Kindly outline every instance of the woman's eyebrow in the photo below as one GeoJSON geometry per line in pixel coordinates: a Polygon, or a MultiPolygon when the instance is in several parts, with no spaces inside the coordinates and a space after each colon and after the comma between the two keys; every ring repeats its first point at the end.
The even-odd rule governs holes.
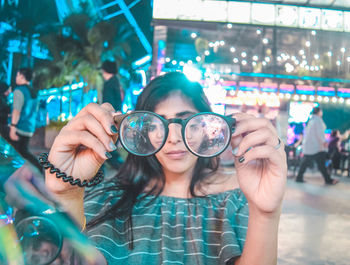
{"type": "Polygon", "coordinates": [[[184,111],[182,112],[176,113],[176,115],[174,116],[178,117],[182,117],[192,115],[196,113],[192,111],[184,111]]]}
{"type": "MultiPolygon", "coordinates": [[[[180,118],[186,116],[192,115],[196,113],[197,112],[191,111],[185,111],[181,112],[177,113],[176,112],[175,117],[180,118]]],[[[159,115],[165,119],[167,119],[166,115],[160,114],[159,115]]]]}

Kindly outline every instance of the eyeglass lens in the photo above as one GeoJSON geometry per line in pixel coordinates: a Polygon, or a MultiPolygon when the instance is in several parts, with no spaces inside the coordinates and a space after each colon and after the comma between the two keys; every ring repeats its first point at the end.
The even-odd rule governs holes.
{"type": "MultiPolygon", "coordinates": [[[[125,149],[129,152],[136,155],[143,156],[151,155],[157,152],[162,148],[167,136],[167,124],[157,115],[150,113],[135,112],[125,117],[120,125],[120,139],[125,149]]],[[[231,131],[227,122],[220,116],[213,114],[204,113],[193,116],[186,124],[183,137],[187,148],[194,154],[201,157],[212,157],[222,152],[227,146],[230,140],[231,135],[231,131]]]]}
{"type": "Polygon", "coordinates": [[[210,114],[204,114],[195,116],[188,122],[185,128],[185,137],[186,144],[191,151],[193,153],[198,156],[205,157],[211,157],[216,155],[222,152],[227,146],[230,140],[230,129],[226,121],[222,117],[210,114]]]}

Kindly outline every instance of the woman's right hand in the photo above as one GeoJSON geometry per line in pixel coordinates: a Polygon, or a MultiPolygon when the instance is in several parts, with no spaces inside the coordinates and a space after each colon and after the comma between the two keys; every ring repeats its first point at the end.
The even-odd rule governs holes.
{"type": "MultiPolygon", "coordinates": [[[[117,138],[117,130],[113,121],[113,116],[116,114],[114,109],[108,102],[101,105],[90,103],[77,114],[60,132],[53,144],[49,154],[48,159],[54,166],[75,179],[80,177],[81,181],[88,180],[94,177],[104,161],[110,157],[110,152],[116,149],[115,143],[117,138]]],[[[46,170],[46,185],[50,191],[58,194],[68,192],[74,189],[80,189],[82,188],[64,182],[60,179],[57,179],[55,175],[46,170]]]]}

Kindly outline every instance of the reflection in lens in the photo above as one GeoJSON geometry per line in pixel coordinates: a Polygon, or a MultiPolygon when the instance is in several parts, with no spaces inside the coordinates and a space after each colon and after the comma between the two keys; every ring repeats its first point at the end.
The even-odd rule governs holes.
{"type": "Polygon", "coordinates": [[[164,125],[161,119],[157,116],[153,114],[149,113],[133,113],[124,118],[120,126],[120,138],[123,145],[128,151],[136,155],[146,156],[154,153],[158,151],[161,147],[164,141],[165,129],[164,125]]]}
{"type": "Polygon", "coordinates": [[[193,117],[187,124],[185,130],[185,140],[188,147],[193,153],[199,156],[208,157],[214,156],[222,152],[227,146],[230,140],[230,130],[229,126],[225,120],[221,117],[216,115],[210,114],[201,114],[193,117]]]}
{"type": "Polygon", "coordinates": [[[61,249],[62,243],[62,238],[59,232],[57,226],[53,222],[46,218],[40,217],[31,217],[24,219],[17,224],[16,229],[17,233],[22,249],[24,255],[25,263],[29,265],[38,265],[49,264],[56,259],[61,249]]]}

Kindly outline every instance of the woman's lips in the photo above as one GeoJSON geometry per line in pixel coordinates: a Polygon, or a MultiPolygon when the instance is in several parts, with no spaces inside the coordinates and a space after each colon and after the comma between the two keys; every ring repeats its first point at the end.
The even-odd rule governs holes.
{"type": "Polygon", "coordinates": [[[165,153],[166,155],[167,156],[172,159],[181,159],[186,156],[187,152],[188,151],[183,151],[179,150],[177,151],[170,151],[165,153]]]}

